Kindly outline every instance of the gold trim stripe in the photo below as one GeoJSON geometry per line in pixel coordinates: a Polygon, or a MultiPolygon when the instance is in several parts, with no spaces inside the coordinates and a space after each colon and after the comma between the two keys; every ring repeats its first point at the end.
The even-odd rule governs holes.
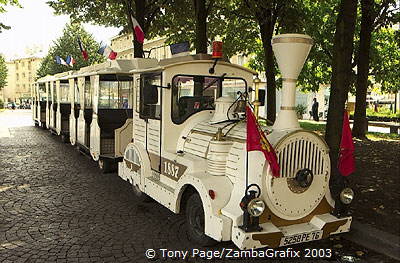
{"type": "Polygon", "coordinates": [[[297,108],[295,107],[281,106],[280,109],[283,110],[294,110],[297,108]]]}
{"type": "Polygon", "coordinates": [[[297,79],[287,78],[282,78],[282,81],[285,82],[292,82],[296,83],[297,81],[297,79]]]}
{"type": "Polygon", "coordinates": [[[309,38],[299,37],[277,37],[272,39],[272,44],[281,43],[301,43],[313,45],[314,41],[313,40],[309,38]]]}

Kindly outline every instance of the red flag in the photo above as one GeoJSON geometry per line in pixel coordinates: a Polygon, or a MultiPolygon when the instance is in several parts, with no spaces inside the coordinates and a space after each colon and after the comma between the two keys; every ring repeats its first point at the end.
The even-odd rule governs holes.
{"type": "Polygon", "coordinates": [[[137,20],[132,16],[131,17],[132,22],[133,26],[133,29],[135,33],[136,39],[139,43],[144,43],[144,39],[145,37],[144,32],[137,20]]]}
{"type": "Polygon", "coordinates": [[[272,173],[274,177],[280,177],[280,169],[275,151],[268,141],[264,133],[259,126],[253,113],[249,106],[246,107],[247,125],[247,151],[262,151],[271,168],[272,173]]]}
{"type": "Polygon", "coordinates": [[[81,41],[79,37],[78,38],[78,44],[81,52],[84,59],[84,60],[88,60],[88,54],[86,50],[85,50],[81,41]]]}
{"type": "Polygon", "coordinates": [[[352,138],[352,135],[350,127],[348,114],[346,110],[345,109],[344,114],[342,132],[339,157],[338,168],[342,176],[347,176],[354,172],[355,170],[354,150],[354,146],[352,138]]]}

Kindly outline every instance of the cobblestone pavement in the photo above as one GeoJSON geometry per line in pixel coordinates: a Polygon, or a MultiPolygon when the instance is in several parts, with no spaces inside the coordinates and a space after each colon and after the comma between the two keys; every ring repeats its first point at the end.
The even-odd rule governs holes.
{"type": "MultiPolygon", "coordinates": [[[[6,128],[10,116],[21,120],[30,118],[30,112],[11,112],[0,113],[0,126],[4,130],[0,135],[0,262],[148,262],[145,256],[146,249],[155,249],[157,254],[153,262],[198,262],[200,258],[191,258],[184,260],[163,258],[159,249],[165,248],[171,250],[188,250],[193,248],[186,236],[183,216],[176,215],[155,202],[140,204],[135,198],[129,184],[120,179],[116,174],[102,175],[96,164],[88,158],[78,153],[74,147],[68,144],[63,144],[59,138],[42,129],[29,126],[6,128]],[[8,137],[5,129],[9,130],[8,137]]],[[[365,250],[343,240],[329,239],[292,248],[303,251],[306,247],[323,248],[333,248],[335,254],[355,255],[355,251],[360,250],[366,253],[369,262],[390,262],[382,256],[365,250]]],[[[233,249],[234,245],[229,242],[225,242],[207,250],[233,249]]],[[[209,260],[208,262],[225,262],[226,260],[209,260]]],[[[241,259],[234,262],[248,262],[251,260],[241,259]]],[[[317,262],[329,262],[324,259],[317,262]]]]}

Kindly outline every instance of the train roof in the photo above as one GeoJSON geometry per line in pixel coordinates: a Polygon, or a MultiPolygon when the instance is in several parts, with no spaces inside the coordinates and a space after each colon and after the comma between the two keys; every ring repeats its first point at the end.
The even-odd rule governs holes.
{"type": "Polygon", "coordinates": [[[130,74],[130,71],[141,68],[146,68],[153,67],[157,65],[157,59],[150,59],[136,58],[131,60],[113,60],[107,61],[103,63],[97,64],[92,65],[87,67],[81,68],[77,74],[77,76],[103,75],[106,74],[130,74]]]}
{"type": "Polygon", "coordinates": [[[47,75],[43,77],[36,80],[37,83],[44,83],[50,81],[54,81],[55,79],[54,75],[47,75]]]}
{"type": "MultiPolygon", "coordinates": [[[[181,56],[169,58],[168,59],[160,60],[157,66],[143,70],[144,69],[136,69],[129,71],[132,73],[136,73],[146,71],[150,71],[163,70],[167,68],[172,68],[172,67],[180,65],[197,63],[199,64],[203,63],[207,63],[209,65],[210,63],[214,63],[215,60],[213,59],[211,55],[207,54],[197,54],[195,55],[181,56]]],[[[222,59],[218,61],[218,64],[228,65],[228,66],[237,68],[248,72],[254,75],[258,74],[257,73],[257,72],[251,69],[235,64],[230,63],[229,60],[223,59],[222,59]]]]}

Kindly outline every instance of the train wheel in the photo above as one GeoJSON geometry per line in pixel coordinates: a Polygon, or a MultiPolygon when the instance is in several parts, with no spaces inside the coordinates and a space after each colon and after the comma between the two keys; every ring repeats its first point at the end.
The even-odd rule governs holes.
{"type": "Polygon", "coordinates": [[[109,173],[111,170],[111,163],[108,161],[104,160],[99,160],[98,162],[100,170],[101,168],[102,173],[109,173]]]}
{"type": "Polygon", "coordinates": [[[189,197],[186,206],[186,212],[187,230],[189,239],[195,243],[202,246],[208,246],[212,245],[216,243],[216,241],[205,235],[204,230],[205,232],[205,217],[204,213],[203,206],[200,196],[198,194],[194,194],[189,197]]]}
{"type": "Polygon", "coordinates": [[[132,185],[133,191],[136,197],[139,201],[139,202],[144,203],[149,203],[153,201],[153,199],[143,192],[141,191],[137,185],[134,184],[132,185]]]}
{"type": "Polygon", "coordinates": [[[61,141],[64,143],[68,143],[68,139],[69,137],[63,134],[61,134],[61,141]]]}

